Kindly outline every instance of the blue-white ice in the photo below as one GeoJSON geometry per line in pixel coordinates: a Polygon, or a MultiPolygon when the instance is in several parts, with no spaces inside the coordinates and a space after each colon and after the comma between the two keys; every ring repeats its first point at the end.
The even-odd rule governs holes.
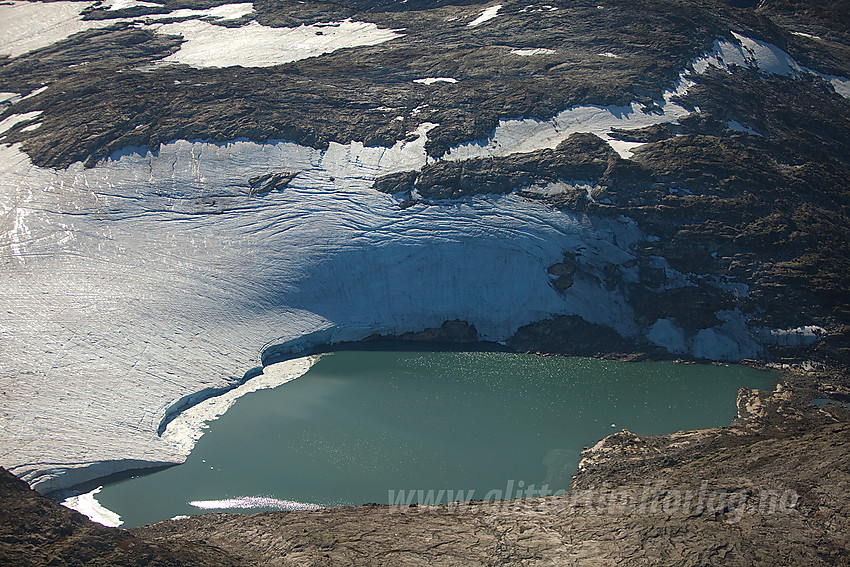
{"type": "Polygon", "coordinates": [[[558,313],[574,313],[632,335],[638,330],[624,298],[597,285],[605,264],[632,260],[631,245],[642,236],[631,222],[582,219],[512,195],[400,210],[396,201],[369,188],[375,176],[425,165],[424,128],[419,140],[389,148],[365,148],[358,142],[321,151],[283,142],[263,145],[243,141],[218,145],[180,141],[164,145],[157,154],[128,152],[87,171],[78,163],[61,172],[37,168],[16,147],[0,147],[0,239],[3,353],[0,359],[3,463],[44,491],[143,463],[182,461],[187,445],[159,437],[156,431],[174,402],[198,392],[226,387],[258,364],[264,347],[285,342],[292,351],[316,343],[360,339],[371,334],[416,331],[458,318],[474,324],[484,339],[506,340],[519,326],[558,313]],[[546,268],[582,246],[585,268],[565,297],[551,288],[546,268]],[[249,197],[248,178],[278,170],[301,172],[285,191],[249,197]]]}

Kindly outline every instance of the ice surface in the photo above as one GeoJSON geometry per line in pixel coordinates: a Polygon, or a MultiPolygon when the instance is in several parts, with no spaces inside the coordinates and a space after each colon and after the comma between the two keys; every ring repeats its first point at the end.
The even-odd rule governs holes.
{"type": "Polygon", "coordinates": [[[498,13],[502,6],[503,5],[495,5],[485,9],[477,18],[467,24],[467,26],[472,27],[477,26],[498,16],[498,13]]]}
{"type": "Polygon", "coordinates": [[[379,44],[402,36],[397,31],[379,28],[374,24],[349,20],[327,24],[304,25],[293,28],[272,28],[253,21],[242,27],[229,28],[198,20],[145,26],[161,34],[180,35],[186,40],[177,52],[161,61],[167,63],[182,63],[196,67],[223,67],[239,65],[245,67],[264,67],[282,64],[335,51],[344,48],[379,44]]]}
{"type": "Polygon", "coordinates": [[[192,405],[169,422],[161,437],[165,441],[180,447],[187,455],[210,423],[222,415],[242,396],[263,389],[275,388],[306,373],[319,356],[308,356],[285,361],[264,367],[262,374],[247,381],[243,384],[220,395],[210,397],[201,402],[192,405]]]}
{"type": "MultiPolygon", "coordinates": [[[[216,418],[239,394],[297,376],[309,363],[299,359],[246,381],[267,354],[297,353],[310,346],[438,327],[448,319],[473,323],[483,340],[505,341],[522,325],[558,314],[572,314],[612,328],[624,336],[645,338],[672,351],[728,361],[759,354],[761,345],[739,311],[718,312],[721,324],[681,340],[672,321],[664,320],[642,329],[621,290],[601,286],[613,268],[624,283],[639,281],[633,247],[647,238],[630,218],[602,219],[555,210],[515,194],[477,197],[400,209],[396,200],[370,188],[377,176],[423,168],[429,161],[424,147],[431,124],[425,123],[414,138],[389,148],[333,143],[324,151],[285,142],[263,144],[241,141],[217,144],[177,141],[162,145],[156,154],[130,147],[88,170],[78,163],[59,171],[37,168],[18,147],[0,145],[0,294],[4,299],[0,369],[0,449],[3,464],[43,492],[58,489],[122,470],[182,461],[207,420],[216,418]],[[285,190],[262,196],[251,195],[248,179],[280,170],[298,173],[285,190]],[[547,268],[563,259],[564,252],[578,253],[573,285],[560,294],[550,284],[547,268]]],[[[502,120],[490,138],[452,148],[448,160],[501,156],[555,146],[574,132],[594,132],[606,138],[612,128],[635,128],[677,120],[688,111],[670,101],[676,92],[685,92],[690,84],[684,76],[651,113],[639,105],[569,108],[548,121],[502,120]]],[[[352,21],[317,27],[323,38],[306,51],[329,48],[335,31],[345,46],[359,33],[396,34],[352,21]]],[[[247,34],[240,56],[198,52],[196,64],[244,64],[257,46],[256,23],[237,28],[247,34]]],[[[668,269],[668,279],[688,285],[688,277],[668,269]]],[[[239,52],[239,41],[226,41],[239,52]]]]}
{"type": "Polygon", "coordinates": [[[760,339],[767,344],[786,346],[804,346],[814,344],[819,338],[819,334],[826,332],[822,327],[809,325],[788,329],[781,329],[765,327],[761,328],[756,331],[760,339]]]}
{"type": "Polygon", "coordinates": [[[674,323],[673,319],[665,318],[656,321],[648,330],[646,334],[647,339],[653,344],[665,348],[668,352],[675,353],[684,353],[688,352],[684,331],[674,323]]]}

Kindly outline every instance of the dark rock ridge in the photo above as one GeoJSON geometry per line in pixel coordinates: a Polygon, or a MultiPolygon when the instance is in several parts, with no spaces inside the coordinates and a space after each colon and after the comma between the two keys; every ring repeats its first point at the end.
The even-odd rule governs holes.
{"type": "Polygon", "coordinates": [[[250,179],[248,183],[250,188],[249,195],[263,196],[273,191],[279,191],[284,189],[296,174],[288,172],[280,172],[276,173],[270,173],[255,177],[250,179]]]}
{"type": "Polygon", "coordinates": [[[551,150],[545,150],[503,158],[483,158],[460,161],[441,161],[425,167],[421,172],[399,173],[380,178],[374,185],[377,190],[393,194],[415,190],[420,199],[427,200],[455,199],[478,194],[502,194],[533,185],[562,180],[598,180],[604,176],[616,155],[608,144],[593,134],[575,134],[551,150]]]}
{"type": "MultiPolygon", "coordinates": [[[[503,1],[499,16],[483,26],[467,27],[488,4],[467,2],[381,2],[256,1],[251,18],[266,26],[293,26],[352,18],[403,31],[405,36],[374,47],[361,47],[267,68],[236,67],[196,69],[183,65],[149,66],[177,50],[181,38],[162,36],[121,23],[77,34],[60,43],[11,59],[0,59],[0,82],[5,90],[24,94],[50,83],[50,89],[15,106],[15,113],[40,108],[42,127],[31,132],[14,129],[7,140],[20,141],[36,165],[62,168],[77,160],[90,163],[126,146],[145,146],[155,151],[161,143],[176,139],[232,140],[240,137],[258,141],[285,139],[320,148],[333,141],[361,140],[368,145],[391,145],[425,121],[440,124],[429,135],[428,153],[438,157],[454,144],[485,137],[503,117],[549,118],[565,108],[587,104],[610,105],[658,99],[693,58],[711,48],[713,40],[735,29],[783,44],[797,40],[756,11],[738,9],[719,2],[612,0],[599,10],[597,1],[550,2],[551,11],[525,1],[503,1]],[[509,53],[513,48],[556,48],[553,54],[523,57],[509,53]],[[454,77],[459,83],[416,84],[414,78],[454,77]],[[618,54],[618,60],[599,55],[608,52],[618,54]]],[[[156,15],[179,8],[208,8],[216,1],[167,1],[162,8],[135,8],[120,11],[90,10],[87,18],[130,17],[155,23],[156,15]]],[[[833,57],[826,62],[848,75],[845,63],[833,57]]]]}

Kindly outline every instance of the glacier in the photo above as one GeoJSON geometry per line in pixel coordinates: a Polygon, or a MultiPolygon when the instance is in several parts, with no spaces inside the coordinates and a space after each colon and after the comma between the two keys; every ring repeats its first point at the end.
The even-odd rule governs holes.
{"type": "MultiPolygon", "coordinates": [[[[625,337],[642,337],[673,352],[728,360],[755,355],[772,330],[752,334],[740,312],[725,312],[722,324],[689,339],[667,318],[642,330],[622,292],[601,287],[607,265],[618,265],[625,281],[638,279],[633,246],[647,238],[630,218],[602,219],[556,210],[514,194],[492,195],[400,208],[397,199],[371,189],[377,176],[420,169],[432,161],[424,151],[430,124],[422,124],[412,137],[389,148],[332,143],[324,151],[283,141],[261,144],[240,140],[222,143],[176,140],[157,149],[128,148],[88,169],[77,163],[61,171],[39,168],[16,146],[0,145],[0,292],[5,312],[0,320],[0,453],[4,466],[42,492],[51,492],[123,470],[182,462],[204,427],[241,393],[293,379],[310,366],[299,354],[315,346],[438,327],[447,320],[469,321],[484,340],[504,341],[523,325],[564,313],[609,326],[625,337]],[[551,286],[547,268],[577,250],[581,267],[572,286],[560,294],[551,286]],[[285,190],[253,195],[249,180],[270,172],[296,173],[285,190]],[[289,370],[277,373],[259,370],[268,354],[293,356],[289,370]]],[[[612,127],[633,128],[677,120],[687,112],[672,99],[688,89],[688,74],[683,72],[678,91],[667,93],[658,113],[644,113],[638,104],[622,107],[575,107],[548,121],[504,120],[488,139],[455,146],[445,160],[499,156],[551,147],[575,132],[592,132],[606,138],[612,127]]],[[[737,39],[741,45],[719,42],[715,50],[724,56],[694,63],[695,72],[730,62],[733,49],[741,53],[740,63],[771,72],[808,73],[772,48],[737,39]],[[758,65],[758,58],[771,57],[778,63],[758,65]]],[[[81,3],[50,3],[62,18],[61,37],[101,23],[72,23],[81,3]]],[[[38,47],[23,34],[0,46],[8,54],[19,54],[38,47]]],[[[35,5],[17,2],[0,9],[26,15],[35,5]]],[[[636,145],[608,141],[626,158],[636,145]]],[[[4,126],[38,117],[34,114],[10,117],[4,126]]],[[[846,79],[823,76],[839,88],[846,79]]]]}
{"type": "Polygon", "coordinates": [[[637,333],[626,299],[580,278],[565,296],[550,287],[546,268],[561,259],[565,250],[582,249],[589,272],[634,258],[630,246],[642,237],[632,222],[583,219],[513,195],[480,197],[439,206],[421,204],[402,210],[395,199],[369,188],[378,175],[425,166],[426,124],[415,139],[389,148],[365,147],[358,142],[317,150],[286,142],[263,144],[242,141],[220,144],[180,141],[165,144],[156,152],[129,149],[87,170],[80,163],[60,171],[38,168],[15,146],[0,146],[0,239],[3,351],[0,361],[2,424],[0,436],[4,465],[45,493],[128,468],[183,461],[191,446],[182,436],[160,435],[162,424],[178,409],[237,386],[261,363],[266,349],[296,353],[319,344],[361,339],[374,333],[394,334],[440,326],[445,320],[464,320],[474,325],[484,340],[503,341],[521,325],[560,313],[574,313],[592,321],[603,321],[624,333],[637,333]],[[249,179],[276,169],[299,173],[285,189],[260,197],[250,194],[249,179]]]}

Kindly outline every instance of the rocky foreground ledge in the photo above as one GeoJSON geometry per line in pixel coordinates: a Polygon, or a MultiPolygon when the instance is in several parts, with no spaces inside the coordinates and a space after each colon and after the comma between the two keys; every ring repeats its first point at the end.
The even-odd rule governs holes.
{"type": "Polygon", "coordinates": [[[850,391],[845,373],[799,372],[788,375],[773,393],[741,389],[738,400],[738,418],[728,427],[641,438],[625,430],[610,436],[583,452],[578,472],[566,496],[435,506],[364,505],[305,512],[274,512],[251,515],[209,514],[154,524],[129,531],[102,527],[34,492],[4,470],[0,482],[0,563],[12,565],[441,565],[602,565],[846,565],[850,559],[850,391]]]}

